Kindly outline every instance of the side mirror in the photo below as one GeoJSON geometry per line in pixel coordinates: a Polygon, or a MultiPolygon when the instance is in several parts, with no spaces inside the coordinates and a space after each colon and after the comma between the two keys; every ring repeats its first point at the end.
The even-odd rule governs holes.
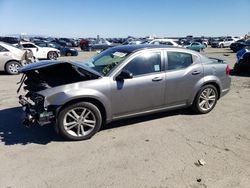
{"type": "Polygon", "coordinates": [[[121,81],[125,79],[132,79],[133,78],[133,74],[130,72],[126,70],[122,70],[122,71],[116,78],[117,81],[121,81]]]}

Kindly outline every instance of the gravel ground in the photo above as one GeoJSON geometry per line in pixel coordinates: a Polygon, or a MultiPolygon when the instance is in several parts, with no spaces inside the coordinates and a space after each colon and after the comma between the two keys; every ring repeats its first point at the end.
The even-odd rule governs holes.
{"type": "MultiPolygon", "coordinates": [[[[43,127],[35,126],[28,129],[21,126],[21,109],[18,104],[16,89],[20,76],[8,76],[1,72],[0,80],[0,187],[23,187],[27,188],[44,187],[85,187],[90,188],[94,187],[157,188],[170,188],[181,187],[202,188],[209,187],[222,188],[249,187],[250,181],[250,79],[248,75],[236,76],[232,75],[231,91],[217,103],[216,107],[211,113],[204,115],[195,115],[187,110],[179,110],[111,123],[89,140],[78,142],[66,142],[56,135],[52,127],[43,127]],[[197,164],[199,159],[203,159],[206,163],[203,167],[197,164]]],[[[228,49],[215,49],[207,48],[204,53],[208,56],[225,58],[232,68],[235,61],[235,54],[228,49]]],[[[62,57],[59,59],[83,60],[93,55],[93,53],[81,52],[78,57],[62,57]]]]}

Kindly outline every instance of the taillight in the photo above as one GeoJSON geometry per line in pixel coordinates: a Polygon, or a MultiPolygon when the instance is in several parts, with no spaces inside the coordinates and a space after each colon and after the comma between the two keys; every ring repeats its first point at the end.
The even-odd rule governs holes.
{"type": "Polygon", "coordinates": [[[227,64],[226,71],[226,75],[229,76],[230,74],[230,69],[228,65],[227,64]]]}

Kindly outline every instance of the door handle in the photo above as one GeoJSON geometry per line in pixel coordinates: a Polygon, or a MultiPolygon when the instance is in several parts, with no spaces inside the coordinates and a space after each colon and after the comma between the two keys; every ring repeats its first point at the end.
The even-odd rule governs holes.
{"type": "Polygon", "coordinates": [[[161,77],[156,77],[151,80],[153,81],[160,81],[164,79],[161,77]]]}
{"type": "Polygon", "coordinates": [[[192,75],[197,75],[201,73],[201,71],[194,71],[193,70],[192,75]]]}

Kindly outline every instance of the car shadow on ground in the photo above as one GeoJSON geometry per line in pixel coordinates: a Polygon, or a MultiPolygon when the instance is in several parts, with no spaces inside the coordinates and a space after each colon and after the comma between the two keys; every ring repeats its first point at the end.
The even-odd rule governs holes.
{"type": "Polygon", "coordinates": [[[0,71],[0,75],[8,75],[6,72],[2,71],[0,71]]]}
{"type": "Polygon", "coordinates": [[[29,128],[24,127],[22,124],[22,116],[23,112],[21,107],[15,107],[13,108],[12,108],[0,110],[0,142],[2,142],[6,145],[11,145],[20,144],[24,145],[32,143],[45,145],[46,144],[52,141],[60,141],[61,139],[55,132],[52,126],[43,126],[45,127],[37,126],[33,126],[29,128]]]}
{"type": "MultiPolygon", "coordinates": [[[[21,106],[12,108],[0,110],[0,143],[3,143],[8,146],[18,144],[24,145],[29,144],[38,144],[45,145],[51,142],[59,142],[64,141],[54,130],[53,126],[46,126],[42,127],[37,125],[32,126],[29,128],[24,127],[22,124],[22,116],[23,112],[21,106]]],[[[192,111],[185,109],[181,109],[183,110],[179,110],[164,112],[133,118],[117,121],[108,124],[104,126],[101,130],[105,130],[117,128],[124,126],[129,126],[134,124],[167,117],[179,115],[195,115],[192,111]]]]}
{"type": "Polygon", "coordinates": [[[131,118],[115,121],[108,124],[104,126],[103,126],[101,130],[105,130],[117,128],[125,126],[134,125],[132,124],[142,123],[148,121],[164,118],[173,116],[182,115],[199,115],[195,113],[190,109],[179,109],[177,110],[161,112],[153,114],[147,115],[131,118]]]}

